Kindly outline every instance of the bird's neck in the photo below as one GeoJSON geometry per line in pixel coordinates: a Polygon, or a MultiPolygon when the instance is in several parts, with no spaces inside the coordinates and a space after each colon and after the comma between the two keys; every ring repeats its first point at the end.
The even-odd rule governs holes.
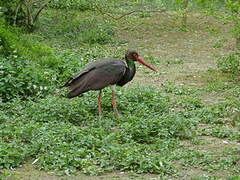
{"type": "Polygon", "coordinates": [[[135,64],[133,60],[128,60],[130,59],[126,58],[126,61],[129,71],[134,75],[136,71],[136,68],[135,64]]]}

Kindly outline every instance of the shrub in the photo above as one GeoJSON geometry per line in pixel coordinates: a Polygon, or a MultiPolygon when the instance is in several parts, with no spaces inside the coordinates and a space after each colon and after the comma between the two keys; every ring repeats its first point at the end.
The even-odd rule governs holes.
{"type": "Polygon", "coordinates": [[[21,97],[22,99],[26,99],[27,97],[34,96],[39,96],[41,97],[46,95],[50,90],[51,86],[56,80],[54,73],[50,69],[46,69],[42,68],[39,64],[31,62],[31,61],[25,58],[16,55],[5,57],[0,57],[0,95],[3,101],[7,101],[17,97],[21,97]]]}
{"type": "Polygon", "coordinates": [[[54,53],[53,49],[49,47],[42,44],[36,43],[35,43],[26,37],[22,34],[21,33],[21,29],[15,28],[13,28],[4,24],[0,22],[0,52],[3,54],[8,55],[13,54],[23,56],[29,59],[33,60],[40,61],[44,58],[48,58],[48,57],[52,58],[53,61],[54,59],[54,53]]]}
{"type": "Polygon", "coordinates": [[[55,57],[55,52],[47,46],[37,43],[35,43],[20,33],[19,29],[10,27],[0,22],[0,52],[3,56],[0,56],[0,92],[1,100],[5,102],[14,98],[19,97],[22,99],[25,99],[32,96],[41,97],[45,96],[54,90],[54,87],[57,83],[59,87],[60,86],[59,82],[62,78],[66,79],[66,76],[70,76],[71,73],[76,72],[76,69],[79,65],[79,58],[69,59],[66,54],[55,57]]]}

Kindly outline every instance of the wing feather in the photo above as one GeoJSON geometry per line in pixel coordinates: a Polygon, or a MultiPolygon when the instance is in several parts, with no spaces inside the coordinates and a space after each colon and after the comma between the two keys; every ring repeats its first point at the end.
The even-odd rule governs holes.
{"type": "Polygon", "coordinates": [[[98,90],[102,89],[107,86],[115,84],[119,81],[120,81],[122,77],[126,71],[127,66],[124,62],[116,59],[105,59],[107,60],[97,61],[90,63],[82,72],[78,73],[71,77],[71,78],[65,85],[65,86],[69,86],[70,91],[68,95],[69,98],[71,98],[79,95],[90,90],[98,90]]]}

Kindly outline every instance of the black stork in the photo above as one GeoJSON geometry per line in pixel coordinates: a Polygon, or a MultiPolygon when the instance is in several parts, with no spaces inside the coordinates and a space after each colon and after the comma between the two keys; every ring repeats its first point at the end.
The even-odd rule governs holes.
{"type": "Polygon", "coordinates": [[[63,87],[69,87],[70,91],[67,96],[68,98],[72,98],[77,96],[85,92],[92,90],[99,90],[98,101],[98,110],[99,116],[102,116],[101,100],[102,94],[102,89],[112,84],[112,106],[114,111],[117,118],[119,118],[119,114],[117,108],[115,97],[115,86],[123,86],[127,83],[132,80],[135,74],[136,70],[135,63],[133,62],[137,61],[152,70],[156,72],[158,71],[155,68],[149,65],[141,58],[139,56],[137,52],[132,50],[128,50],[125,55],[126,62],[116,59],[106,59],[95,61],[90,63],[80,72],[74,75],[67,81],[63,87]]]}

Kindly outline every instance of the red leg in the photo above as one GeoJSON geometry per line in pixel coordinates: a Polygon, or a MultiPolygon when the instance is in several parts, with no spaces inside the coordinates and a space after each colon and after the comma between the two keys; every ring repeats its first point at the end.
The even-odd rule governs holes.
{"type": "Polygon", "coordinates": [[[101,101],[102,94],[102,90],[99,91],[98,100],[98,110],[99,116],[102,116],[102,112],[101,101]]]}
{"type": "Polygon", "coordinates": [[[119,114],[117,109],[116,98],[115,99],[116,95],[115,90],[115,85],[113,85],[112,88],[112,104],[115,115],[118,120],[119,118],[119,114]]]}

